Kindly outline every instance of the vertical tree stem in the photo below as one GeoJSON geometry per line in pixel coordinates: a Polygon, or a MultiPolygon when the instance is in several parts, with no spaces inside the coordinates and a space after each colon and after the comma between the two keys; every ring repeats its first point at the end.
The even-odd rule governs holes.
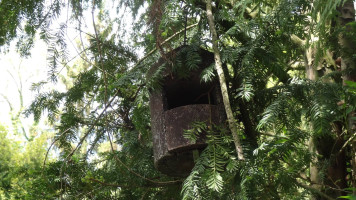
{"type": "Polygon", "coordinates": [[[215,62],[215,67],[218,74],[223,100],[224,105],[230,130],[231,130],[236,149],[238,158],[240,160],[244,160],[243,150],[240,141],[238,134],[237,125],[234,118],[232,110],[230,104],[225,77],[222,66],[222,64],[218,47],[218,40],[217,33],[215,27],[214,19],[212,13],[212,4],[211,0],[207,0],[206,7],[208,22],[212,38],[213,49],[215,62]]]}
{"type": "MultiPolygon", "coordinates": [[[[352,0],[346,0],[343,5],[338,8],[339,14],[338,20],[339,26],[345,28],[344,32],[339,35],[339,43],[341,51],[341,68],[344,73],[343,76],[343,81],[356,81],[356,64],[352,56],[356,54],[355,43],[352,38],[345,33],[346,31],[348,32],[352,31],[351,26],[348,24],[351,22],[355,22],[355,9],[354,4],[352,0]]],[[[356,120],[352,117],[356,117],[356,111],[352,110],[351,112],[347,114],[346,121],[346,129],[348,137],[353,137],[353,135],[356,131],[356,120]]],[[[351,143],[352,149],[352,158],[351,162],[352,170],[352,185],[355,189],[356,185],[356,141],[354,138],[351,143]]],[[[356,191],[353,191],[353,194],[356,195],[356,191]]],[[[347,101],[344,103],[352,103],[347,101]]]]}
{"type": "MultiPolygon", "coordinates": [[[[311,185],[310,185],[308,190],[315,191],[321,191],[322,187],[322,184],[320,176],[320,172],[318,166],[315,164],[319,162],[319,160],[317,156],[318,152],[316,148],[316,139],[315,141],[312,134],[309,139],[308,146],[309,152],[310,152],[312,156],[309,168],[310,174],[311,185]]],[[[314,54],[313,47],[308,47],[310,48],[305,49],[304,61],[306,74],[306,78],[312,81],[316,81],[317,79],[317,73],[316,68],[315,70],[313,66],[314,58],[314,54]]],[[[311,196],[311,200],[316,200],[320,199],[320,194],[316,192],[311,196]]],[[[313,125],[310,121],[309,127],[310,125],[311,130],[313,130],[313,125]]]]}

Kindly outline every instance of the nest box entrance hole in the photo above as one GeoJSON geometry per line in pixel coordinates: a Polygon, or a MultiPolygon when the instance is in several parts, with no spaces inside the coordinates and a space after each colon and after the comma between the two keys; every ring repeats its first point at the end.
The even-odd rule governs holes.
{"type": "Polygon", "coordinates": [[[187,79],[177,78],[178,79],[171,78],[165,81],[165,85],[163,88],[164,93],[165,109],[163,110],[170,110],[182,106],[198,104],[205,104],[216,105],[216,101],[212,92],[214,89],[215,84],[211,83],[205,83],[200,81],[200,77],[196,75],[193,75],[187,79]]]}

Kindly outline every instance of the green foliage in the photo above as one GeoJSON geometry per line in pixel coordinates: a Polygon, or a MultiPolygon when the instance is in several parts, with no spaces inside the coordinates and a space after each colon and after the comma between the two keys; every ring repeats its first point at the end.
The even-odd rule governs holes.
{"type": "Polygon", "coordinates": [[[193,71],[198,69],[200,64],[202,63],[202,59],[198,52],[199,48],[200,47],[196,46],[193,45],[188,47],[182,47],[177,54],[172,67],[172,72],[178,75],[178,77],[184,78],[188,78],[189,76],[189,72],[193,71]]]}
{"type": "MultiPolygon", "coordinates": [[[[47,83],[41,82],[33,85],[38,93],[34,101],[25,112],[29,117],[33,114],[36,121],[45,116],[53,126],[55,133],[52,147],[59,158],[42,166],[45,139],[36,139],[20,156],[15,153],[20,148],[6,137],[5,130],[0,133],[0,149],[4,153],[0,160],[0,197],[18,199],[252,199],[309,199],[316,194],[308,186],[312,183],[309,167],[317,157],[322,189],[318,192],[328,194],[328,167],[332,166],[336,151],[345,150],[346,160],[351,158],[351,145],[341,141],[342,150],[335,144],[338,139],[348,140],[353,136],[344,134],[348,115],[354,111],[356,95],[354,82],[345,81],[346,85],[341,84],[344,75],[353,73],[334,71],[315,81],[306,79],[304,67],[311,67],[321,74],[327,69],[335,70],[339,68],[323,60],[323,55],[329,50],[333,52],[332,59],[345,54],[336,40],[345,31],[345,27],[338,27],[335,23],[338,6],[342,5],[343,1],[323,0],[311,1],[301,0],[281,0],[215,1],[213,11],[219,38],[218,44],[225,72],[232,107],[242,140],[246,160],[238,162],[232,137],[225,124],[217,126],[201,122],[191,123],[191,129],[184,131],[184,137],[194,143],[203,134],[206,138],[207,147],[201,151],[189,176],[183,180],[163,175],[154,168],[149,109],[149,93],[162,87],[163,77],[167,74],[184,78],[203,64],[201,82],[210,82],[216,78],[213,64],[205,66],[206,57],[200,55],[200,49],[211,50],[211,40],[203,1],[147,1],[137,0],[121,1],[116,9],[120,13],[124,8],[131,9],[131,15],[137,17],[133,23],[135,32],[129,35],[123,26],[125,18],[111,19],[102,1],[87,1],[71,0],[66,4],[61,1],[55,1],[47,7],[42,1],[0,1],[1,24],[0,33],[0,47],[17,38],[19,42],[18,49],[27,56],[37,30],[48,45],[49,80],[56,83],[59,77],[65,78],[61,71],[66,68],[70,76],[66,91],[45,91],[40,89],[47,83]],[[69,19],[77,23],[80,31],[84,20],[94,21],[96,30],[81,42],[80,60],[70,67],[68,49],[65,37],[69,24],[61,24],[53,30],[50,25],[59,15],[64,6],[68,7],[69,19]],[[306,145],[312,138],[321,141],[317,147],[318,152],[311,152],[306,145]],[[187,39],[185,44],[183,34],[172,35],[196,22],[196,27],[185,31],[187,39]],[[310,63],[305,55],[313,44],[317,48],[310,63]],[[99,15],[87,19],[85,13],[89,11],[99,15]],[[300,38],[301,44],[294,43],[292,36],[300,38]],[[138,60],[143,51],[147,55],[138,60]],[[22,160],[18,166],[14,160],[22,160]],[[331,151],[328,145],[335,147],[331,151]],[[75,67],[79,72],[73,73],[75,67]]],[[[350,31],[348,38],[353,41],[354,31],[350,31]]],[[[354,30],[354,24],[350,23],[349,29],[354,30]]],[[[349,172],[352,166],[346,165],[349,172]]],[[[332,197],[338,194],[333,190],[332,197]]],[[[349,199],[353,196],[342,196],[349,199]]]]}
{"type": "Polygon", "coordinates": [[[0,145],[1,149],[0,150],[2,153],[0,164],[0,181],[1,179],[0,186],[2,193],[3,191],[8,192],[11,188],[11,179],[12,179],[10,170],[15,163],[12,159],[13,155],[13,152],[16,152],[18,147],[14,144],[10,142],[10,141],[7,137],[7,131],[4,126],[0,126],[0,145]]]}
{"type": "Polygon", "coordinates": [[[349,195],[347,196],[341,196],[338,198],[343,199],[348,199],[355,200],[356,198],[356,196],[354,195],[349,195]]]}
{"type": "MultiPolygon", "coordinates": [[[[192,126],[193,128],[185,132],[187,138],[192,138],[206,131],[208,146],[201,154],[188,178],[184,181],[182,191],[183,199],[226,199],[252,199],[258,197],[270,199],[285,197],[293,197],[300,196],[301,200],[308,194],[299,189],[298,182],[294,179],[298,177],[301,169],[310,162],[311,157],[307,149],[304,149],[304,144],[308,139],[309,134],[301,129],[286,130],[283,135],[274,137],[272,140],[265,140],[258,148],[254,150],[252,155],[249,155],[244,163],[237,161],[233,148],[231,136],[227,134],[227,131],[215,126],[213,131],[201,122],[195,122],[192,126]]],[[[249,146],[245,146],[246,151],[249,146]]]]}
{"type": "Polygon", "coordinates": [[[221,198],[227,195],[222,192],[226,186],[226,179],[234,174],[238,168],[238,163],[236,160],[236,156],[233,155],[232,144],[232,138],[223,127],[208,126],[203,122],[194,122],[191,126],[194,128],[186,130],[184,136],[194,142],[195,142],[198,136],[204,133],[206,134],[206,141],[208,145],[202,152],[197,160],[191,173],[184,182],[182,189],[183,199],[202,199],[221,198]]]}
{"type": "Polygon", "coordinates": [[[205,122],[196,121],[191,124],[192,128],[192,129],[185,130],[183,134],[184,138],[188,139],[192,142],[195,143],[202,133],[207,130],[207,126],[205,122]]]}
{"type": "MultiPolygon", "coordinates": [[[[37,187],[37,182],[43,179],[42,169],[42,164],[46,150],[47,134],[44,134],[27,143],[22,147],[20,142],[9,138],[9,133],[5,127],[1,126],[0,137],[0,151],[2,155],[0,162],[1,173],[0,174],[0,199],[38,199],[38,196],[34,196],[33,189],[37,187]]],[[[38,190],[36,194],[42,194],[38,190]]],[[[44,185],[39,187],[44,187],[44,185]]]]}

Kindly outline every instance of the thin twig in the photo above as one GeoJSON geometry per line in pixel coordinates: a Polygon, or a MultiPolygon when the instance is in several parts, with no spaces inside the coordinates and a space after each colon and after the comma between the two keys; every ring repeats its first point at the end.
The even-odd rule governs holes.
{"type": "Polygon", "coordinates": [[[348,144],[349,143],[355,138],[356,134],[356,131],[344,144],[338,153],[340,154],[348,144]]]}
{"type": "Polygon", "coordinates": [[[105,106],[103,111],[101,112],[97,118],[93,123],[93,124],[89,129],[84,135],[81,139],[79,143],[77,145],[72,151],[66,158],[67,159],[73,155],[78,148],[79,148],[86,138],[94,128],[94,126],[99,120],[105,112],[106,110],[110,105],[116,97],[119,92],[119,90],[116,91],[116,92],[110,100],[105,106]]]}
{"type": "Polygon", "coordinates": [[[62,135],[64,135],[68,131],[71,129],[69,128],[62,133],[61,134],[60,136],[55,139],[54,140],[49,147],[46,152],[46,154],[43,162],[43,166],[45,166],[48,155],[50,150],[54,144],[56,142],[60,139],[62,135]]]}
{"type": "MultiPolygon", "coordinates": [[[[148,185],[146,186],[132,185],[119,184],[107,183],[93,178],[89,178],[89,180],[93,182],[98,183],[101,185],[110,187],[119,188],[119,187],[122,188],[137,188],[137,187],[141,188],[145,188],[160,187],[164,187],[161,185],[148,185]]],[[[179,183],[181,182],[176,182],[179,183]]]]}
{"type": "Polygon", "coordinates": [[[119,184],[115,184],[103,182],[99,180],[93,178],[89,178],[90,181],[98,183],[104,186],[116,187],[116,188],[120,187],[125,188],[123,187],[128,187],[130,186],[119,184]]]}
{"type": "Polygon", "coordinates": [[[49,8],[47,13],[46,14],[38,24],[37,27],[40,27],[42,24],[46,19],[52,10],[52,8],[57,1],[58,3],[58,0],[54,2],[52,3],[54,4],[51,4],[50,8],[49,8]]]}
{"type": "MultiPolygon", "coordinates": [[[[184,30],[188,30],[198,25],[198,23],[196,23],[191,25],[186,27],[187,28],[182,29],[175,33],[171,36],[165,40],[160,44],[162,46],[174,38],[178,35],[184,32],[186,31],[184,30]]],[[[137,67],[141,62],[151,55],[156,51],[158,50],[156,46],[154,49],[153,49],[149,52],[135,64],[133,68],[137,67]]]]}

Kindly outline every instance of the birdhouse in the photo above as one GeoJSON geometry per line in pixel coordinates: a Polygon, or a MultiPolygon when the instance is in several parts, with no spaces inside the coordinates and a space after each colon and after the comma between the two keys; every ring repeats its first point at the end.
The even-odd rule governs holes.
{"type": "Polygon", "coordinates": [[[206,146],[204,134],[194,143],[183,137],[184,130],[191,129],[193,122],[200,121],[209,123],[220,124],[226,120],[219,84],[216,80],[206,83],[200,80],[202,71],[214,62],[213,54],[200,48],[195,51],[186,51],[185,47],[181,47],[172,51],[158,61],[149,71],[147,77],[152,78],[153,73],[161,73],[161,87],[150,91],[150,102],[151,124],[153,139],[154,160],[155,166],[159,171],[170,176],[174,176],[183,177],[188,176],[194,166],[193,151],[197,149],[200,153],[206,146]],[[183,65],[192,57],[198,58],[199,62],[196,67],[181,75],[179,71],[189,68],[183,65]],[[178,58],[182,69],[175,69],[178,58]]]}

